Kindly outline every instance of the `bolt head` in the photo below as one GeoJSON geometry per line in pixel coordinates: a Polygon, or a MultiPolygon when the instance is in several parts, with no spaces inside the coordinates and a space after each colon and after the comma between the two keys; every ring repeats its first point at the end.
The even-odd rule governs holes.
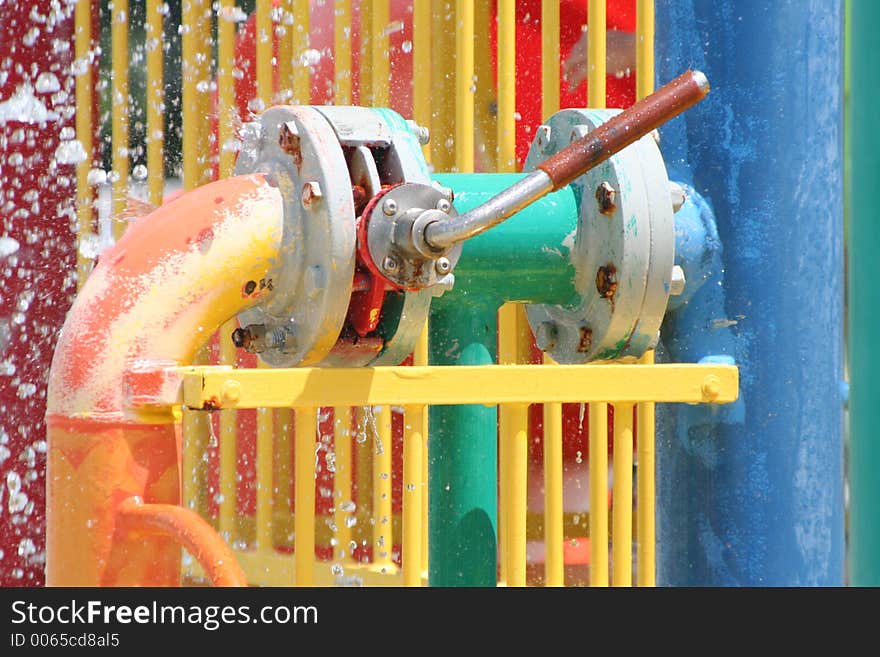
{"type": "Polygon", "coordinates": [[[303,205],[306,207],[316,200],[321,198],[323,194],[320,186],[317,181],[308,181],[303,187],[301,196],[303,205]]]}
{"type": "Polygon", "coordinates": [[[539,323],[535,330],[535,339],[537,347],[545,352],[550,351],[556,348],[558,341],[558,328],[555,322],[549,321],[539,323]]]}
{"type": "Polygon", "coordinates": [[[385,257],[382,264],[384,271],[391,273],[396,272],[398,268],[398,262],[394,257],[389,255],[385,257]]]}
{"type": "Polygon", "coordinates": [[[673,268],[670,283],[670,295],[675,296],[681,295],[684,291],[686,284],[686,279],[684,271],[681,266],[675,265],[673,268]]]}
{"type": "Polygon", "coordinates": [[[683,205],[686,199],[686,192],[682,186],[674,182],[670,181],[669,185],[670,197],[674,213],[677,213],[683,205]]]}
{"type": "Polygon", "coordinates": [[[398,206],[396,201],[392,198],[386,198],[383,203],[382,206],[383,213],[388,216],[392,216],[397,212],[398,206]]]}
{"type": "Polygon", "coordinates": [[[596,189],[595,196],[597,200],[599,212],[604,215],[608,216],[613,215],[616,208],[615,199],[616,201],[616,191],[607,181],[603,181],[596,189]]]}
{"type": "Polygon", "coordinates": [[[444,275],[448,273],[451,269],[451,263],[447,257],[441,257],[436,260],[435,264],[435,268],[438,274],[444,275]]]}
{"type": "Polygon", "coordinates": [[[550,150],[552,142],[552,128],[548,125],[540,125],[536,132],[535,142],[542,153],[546,153],[550,150]]]}
{"type": "Polygon", "coordinates": [[[442,198],[437,201],[436,205],[436,209],[440,210],[440,211],[445,213],[449,213],[452,207],[451,203],[446,198],[442,198]]]}

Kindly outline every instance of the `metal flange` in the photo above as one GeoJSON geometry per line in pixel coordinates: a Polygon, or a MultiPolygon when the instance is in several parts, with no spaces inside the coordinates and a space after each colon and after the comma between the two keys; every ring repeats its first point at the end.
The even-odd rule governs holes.
{"type": "MultiPolygon", "coordinates": [[[[641,355],[654,342],[666,309],[672,276],[674,253],[674,226],[668,179],[662,157],[653,136],[647,135],[571,182],[579,208],[578,226],[572,237],[571,259],[576,272],[575,284],[581,301],[574,307],[527,305],[528,319],[542,349],[560,363],[579,363],[641,355]]],[[[529,152],[524,169],[530,171],[547,158],[617,114],[619,110],[568,109],[557,113],[539,129],[529,152]]]]}

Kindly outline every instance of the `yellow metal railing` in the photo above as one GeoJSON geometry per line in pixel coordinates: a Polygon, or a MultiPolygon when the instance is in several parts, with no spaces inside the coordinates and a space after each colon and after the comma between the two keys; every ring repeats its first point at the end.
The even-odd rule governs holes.
{"type": "MultiPolygon", "coordinates": [[[[565,584],[564,542],[577,536],[591,539],[589,583],[599,586],[631,584],[634,526],[638,586],[654,584],[654,401],[708,401],[701,382],[710,374],[722,378],[720,402],[735,385],[725,368],[654,366],[651,352],[637,365],[570,368],[549,362],[528,367],[532,342],[522,306],[506,305],[499,314],[499,362],[507,366],[479,370],[480,387],[470,382],[444,397],[433,382],[430,395],[419,395],[422,380],[463,376],[427,366],[427,327],[417,347],[412,370],[384,369],[358,394],[336,394],[341,375],[318,371],[194,370],[186,376],[237,391],[238,399],[227,398],[215,424],[203,412],[184,411],[184,496],[188,505],[213,518],[219,530],[235,547],[254,584],[335,583],[342,576],[366,583],[421,585],[428,575],[427,404],[499,402],[499,582],[513,586],[527,584],[527,542],[540,536],[545,546],[544,581],[549,587],[565,584]],[[589,404],[589,525],[575,521],[564,510],[562,402],[581,401],[589,404]],[[544,403],[543,512],[538,530],[528,505],[528,404],[544,403]],[[315,463],[321,443],[319,415],[332,408],[332,514],[316,519],[315,463]],[[402,514],[393,511],[392,404],[403,405],[402,514]],[[256,499],[252,518],[237,511],[243,490],[240,453],[253,441],[256,499]],[[613,408],[613,507],[608,510],[608,404],[613,408]],[[246,435],[238,408],[258,408],[254,435],[246,435]],[[374,554],[371,563],[357,562],[353,547],[374,554]],[[633,518],[632,472],[635,465],[637,517],[633,518]],[[528,395],[509,387],[520,385],[528,371],[528,395]],[[204,460],[213,449],[218,453],[215,464],[204,460]],[[285,392],[281,399],[264,385],[285,392]]],[[[317,4],[304,0],[255,0],[254,26],[256,110],[276,102],[309,103],[318,75],[310,64],[311,29],[324,3],[332,13],[333,102],[396,106],[391,91],[390,42],[398,19],[412,26],[412,108],[398,108],[431,130],[432,139],[423,152],[436,171],[516,170],[516,2],[499,0],[493,16],[489,3],[413,1],[410,9],[385,0],[340,0],[317,4]],[[489,53],[488,26],[497,18],[497,53],[489,53]]],[[[147,71],[145,110],[148,201],[158,206],[166,192],[165,83],[178,76],[181,80],[182,188],[189,189],[233,172],[240,119],[235,90],[242,73],[235,65],[244,14],[234,0],[187,0],[181,14],[182,58],[178,63],[165,57],[165,32],[179,29],[158,0],[147,0],[143,63],[147,71]]],[[[76,7],[77,132],[88,158],[79,165],[77,179],[79,232],[82,242],[95,238],[94,144],[100,143],[94,111],[97,32],[91,0],[78,0],[76,7]]],[[[110,22],[111,164],[113,236],[124,231],[130,172],[129,2],[115,1],[110,22]]],[[[542,114],[547,117],[559,108],[560,7],[557,0],[541,2],[542,114]]],[[[588,105],[605,106],[605,1],[590,0],[588,13],[588,105]]],[[[636,86],[639,99],[653,90],[653,0],[637,0],[636,86]]],[[[229,337],[235,321],[221,329],[215,362],[237,368],[239,360],[229,337]]],[[[77,262],[81,282],[91,266],[85,249],[77,262]]],[[[199,405],[190,390],[185,403],[199,405]]]]}

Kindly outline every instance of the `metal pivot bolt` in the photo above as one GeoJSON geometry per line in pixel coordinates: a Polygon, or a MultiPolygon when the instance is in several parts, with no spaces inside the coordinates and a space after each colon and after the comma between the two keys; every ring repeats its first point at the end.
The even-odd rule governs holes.
{"type": "Polygon", "coordinates": [[[607,181],[603,181],[596,189],[595,196],[597,200],[600,213],[607,216],[613,215],[616,207],[615,202],[616,192],[612,186],[607,181]]]}
{"type": "Polygon", "coordinates": [[[430,140],[430,133],[428,128],[420,125],[413,120],[407,120],[406,122],[411,131],[421,145],[427,145],[430,140]]]}
{"type": "Polygon", "coordinates": [[[436,260],[435,265],[435,269],[439,274],[444,275],[448,273],[451,269],[451,263],[449,259],[445,257],[441,257],[436,260]]]}
{"type": "Polygon", "coordinates": [[[388,198],[383,201],[382,207],[383,213],[388,216],[392,216],[396,213],[398,208],[397,204],[395,200],[391,198],[388,198]]]}
{"type": "Polygon", "coordinates": [[[437,201],[436,208],[442,212],[448,213],[452,207],[450,201],[445,198],[441,198],[441,199],[437,201]]]}
{"type": "Polygon", "coordinates": [[[669,289],[670,296],[680,296],[684,291],[686,284],[686,279],[684,271],[682,267],[678,265],[674,265],[672,272],[669,289]]]}
{"type": "Polygon", "coordinates": [[[321,198],[323,194],[319,183],[315,181],[306,182],[303,187],[301,197],[303,206],[307,207],[314,201],[321,198]]]}
{"type": "Polygon", "coordinates": [[[390,256],[386,256],[383,261],[382,265],[384,270],[389,273],[397,272],[398,266],[398,262],[394,257],[390,256]]]}

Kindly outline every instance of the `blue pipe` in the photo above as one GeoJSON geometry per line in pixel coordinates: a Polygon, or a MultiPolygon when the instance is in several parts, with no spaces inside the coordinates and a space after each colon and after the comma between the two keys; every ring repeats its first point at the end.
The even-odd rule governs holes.
{"type": "Polygon", "coordinates": [[[844,577],[842,370],[843,265],[842,242],[842,0],[681,0],[656,4],[657,74],[662,83],[690,66],[704,70],[713,87],[708,99],[662,129],[664,155],[673,167],[685,171],[697,193],[711,200],[722,250],[708,247],[708,274],[699,291],[671,314],[663,329],[663,344],[673,357],[694,360],[720,355],[733,356],[740,368],[740,402],[731,409],[668,408],[660,417],[657,462],[657,501],[658,583],[665,585],[841,585],[844,577]]]}

